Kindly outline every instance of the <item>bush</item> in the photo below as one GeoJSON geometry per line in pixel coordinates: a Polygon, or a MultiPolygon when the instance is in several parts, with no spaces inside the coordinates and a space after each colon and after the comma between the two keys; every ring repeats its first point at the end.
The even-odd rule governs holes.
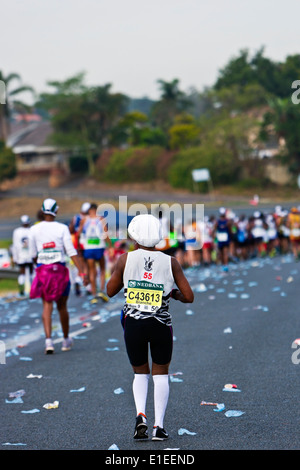
{"type": "Polygon", "coordinates": [[[168,179],[170,184],[176,188],[184,188],[192,190],[194,185],[192,177],[192,169],[208,168],[210,172],[211,178],[214,184],[230,184],[234,182],[238,179],[240,170],[240,165],[234,158],[230,152],[225,150],[221,153],[218,149],[213,147],[209,149],[202,145],[203,146],[196,147],[178,152],[174,158],[168,173],[168,179]]]}
{"type": "Polygon", "coordinates": [[[107,164],[103,170],[103,179],[110,182],[117,182],[121,183],[126,182],[130,182],[149,181],[154,180],[157,176],[157,163],[161,155],[165,151],[160,147],[138,148],[135,147],[124,150],[117,150],[111,155],[107,164]]]}
{"type": "Polygon", "coordinates": [[[2,181],[6,179],[11,179],[15,177],[17,173],[16,164],[16,159],[15,155],[10,148],[6,147],[3,141],[0,141],[0,181],[2,181]]]}

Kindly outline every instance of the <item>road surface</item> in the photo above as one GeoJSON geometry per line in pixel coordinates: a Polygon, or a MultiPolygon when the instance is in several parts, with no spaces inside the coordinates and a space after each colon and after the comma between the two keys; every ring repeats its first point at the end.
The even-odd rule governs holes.
{"type": "MultiPolygon", "coordinates": [[[[174,349],[170,372],[170,397],[164,424],[171,437],[166,442],[134,442],[133,437],[135,410],[132,394],[132,371],[127,359],[119,316],[123,300],[121,293],[107,304],[92,305],[86,295],[78,298],[72,293],[69,301],[72,335],[76,338],[73,350],[64,353],[60,351],[61,337],[57,313],[54,313],[54,334],[56,353],[52,356],[43,355],[44,341],[40,318],[41,304],[39,300],[15,300],[11,297],[0,299],[0,338],[6,349],[5,364],[0,364],[0,412],[1,416],[0,439],[0,450],[100,450],[111,456],[132,455],[158,451],[174,455],[178,451],[197,456],[198,450],[298,450],[300,446],[298,429],[299,417],[300,353],[294,341],[300,336],[299,303],[300,265],[288,256],[251,260],[230,266],[228,274],[219,267],[189,269],[186,273],[195,292],[195,303],[188,305],[172,301],[174,336],[174,349]],[[25,390],[20,403],[14,403],[10,393],[25,390]],[[44,404],[59,402],[58,409],[45,409],[44,404]],[[225,391],[224,386],[232,383],[236,388],[225,391]],[[219,405],[203,405],[202,401],[219,405]]],[[[153,422],[153,388],[150,380],[147,411],[150,428],[153,422]]]]}

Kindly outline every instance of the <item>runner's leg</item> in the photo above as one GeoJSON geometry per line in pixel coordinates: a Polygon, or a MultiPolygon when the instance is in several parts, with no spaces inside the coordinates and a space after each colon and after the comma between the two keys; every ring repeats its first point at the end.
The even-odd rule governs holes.
{"type": "Polygon", "coordinates": [[[67,304],[68,296],[62,296],[57,302],[57,308],[59,312],[62,329],[64,337],[64,338],[68,338],[69,330],[69,314],[67,308],[67,304]]]}
{"type": "Polygon", "coordinates": [[[106,266],[104,254],[103,255],[99,261],[100,269],[100,289],[103,293],[105,289],[106,273],[106,266]]]}
{"type": "Polygon", "coordinates": [[[155,416],[154,427],[158,427],[163,428],[164,422],[164,418],[168,402],[169,396],[169,378],[168,374],[169,364],[164,365],[160,365],[153,363],[152,366],[152,373],[154,385],[154,410],[155,416]]]}
{"type": "Polygon", "coordinates": [[[44,328],[46,338],[51,338],[52,330],[52,316],[53,306],[53,302],[47,302],[47,301],[43,299],[43,308],[42,317],[44,328]]]}
{"type": "Polygon", "coordinates": [[[87,261],[88,273],[91,286],[91,292],[93,296],[96,296],[97,291],[96,288],[96,269],[95,260],[90,258],[88,258],[87,261]]]}

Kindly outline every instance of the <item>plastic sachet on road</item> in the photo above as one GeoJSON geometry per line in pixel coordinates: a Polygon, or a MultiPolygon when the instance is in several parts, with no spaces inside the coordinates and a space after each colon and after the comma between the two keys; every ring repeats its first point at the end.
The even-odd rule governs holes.
{"type": "Polygon", "coordinates": [[[17,397],[15,398],[14,398],[11,400],[6,399],[5,402],[5,403],[10,404],[24,403],[23,402],[23,401],[21,397],[17,397]]]}
{"type": "Polygon", "coordinates": [[[10,392],[8,397],[13,399],[11,400],[6,399],[5,402],[5,403],[10,404],[23,403],[22,396],[24,396],[25,392],[26,391],[22,389],[14,392],[10,392]]]}
{"type": "Polygon", "coordinates": [[[178,382],[183,382],[183,379],[177,378],[179,377],[175,377],[172,375],[169,376],[170,382],[176,382],[180,383],[178,382]]]}
{"type": "Polygon", "coordinates": [[[169,376],[170,382],[183,382],[183,379],[178,378],[177,376],[179,375],[183,375],[183,373],[181,372],[173,372],[175,373],[170,373],[169,376]]]}
{"type": "Polygon", "coordinates": [[[43,405],[43,408],[48,409],[54,409],[58,408],[59,404],[59,401],[55,401],[52,403],[47,403],[43,405]]]}
{"type": "Polygon", "coordinates": [[[237,410],[229,410],[225,412],[225,416],[228,417],[238,417],[244,414],[244,412],[237,410]]]}
{"type": "Polygon", "coordinates": [[[10,398],[16,398],[24,396],[26,392],[24,392],[26,391],[22,389],[14,392],[10,392],[9,395],[10,398]]]}
{"type": "Polygon", "coordinates": [[[194,311],[190,309],[187,309],[186,311],[186,315],[194,315],[194,311]]]}
{"type": "Polygon", "coordinates": [[[232,333],[232,331],[231,327],[228,327],[224,329],[223,332],[223,333],[228,334],[228,333],[232,333]]]}
{"type": "Polygon", "coordinates": [[[116,444],[112,444],[108,449],[109,450],[119,450],[118,446],[116,444]]]}
{"type": "Polygon", "coordinates": [[[190,435],[194,435],[198,434],[196,432],[192,432],[184,428],[180,428],[178,431],[178,435],[183,435],[185,434],[190,435]]]}
{"type": "Polygon", "coordinates": [[[223,391],[234,392],[241,392],[241,390],[237,388],[237,385],[235,384],[225,384],[223,388],[223,391]]]}
{"type": "Polygon", "coordinates": [[[216,403],[203,401],[199,404],[202,405],[214,406],[217,407],[213,409],[214,411],[219,412],[224,410],[225,408],[225,404],[223,403],[216,403]]]}
{"type": "Polygon", "coordinates": [[[2,443],[3,446],[25,446],[28,444],[22,443],[15,443],[5,442],[7,443],[2,443]]]}
{"type": "Polygon", "coordinates": [[[40,410],[36,408],[29,410],[22,410],[21,413],[26,414],[32,414],[40,412],[40,410]]]}

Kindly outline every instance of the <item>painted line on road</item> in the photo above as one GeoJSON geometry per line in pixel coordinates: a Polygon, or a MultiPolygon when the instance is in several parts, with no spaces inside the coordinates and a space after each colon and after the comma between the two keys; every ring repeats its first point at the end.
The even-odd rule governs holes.
{"type": "MultiPolygon", "coordinates": [[[[95,328],[92,326],[90,327],[85,327],[80,329],[76,331],[71,332],[69,335],[70,337],[74,337],[91,330],[95,328]]],[[[52,342],[55,344],[59,343],[63,341],[63,340],[62,336],[61,338],[57,338],[52,342]]]]}

